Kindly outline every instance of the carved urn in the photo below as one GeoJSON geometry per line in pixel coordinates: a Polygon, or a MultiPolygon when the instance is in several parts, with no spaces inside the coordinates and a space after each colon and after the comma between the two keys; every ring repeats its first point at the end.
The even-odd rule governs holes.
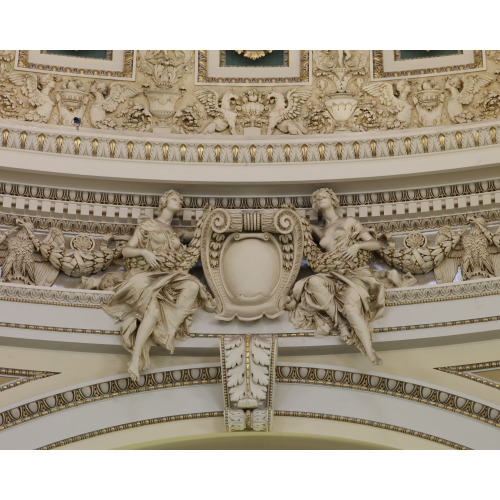
{"type": "Polygon", "coordinates": [[[329,95],[329,99],[324,103],[329,113],[340,126],[335,129],[341,131],[346,129],[345,124],[353,114],[359,101],[351,94],[346,92],[337,92],[329,95]]]}
{"type": "Polygon", "coordinates": [[[73,125],[75,117],[82,120],[85,113],[87,104],[89,100],[89,96],[86,91],[70,88],[60,90],[57,94],[57,98],[60,117],[60,124],[68,126],[73,125]]]}
{"type": "Polygon", "coordinates": [[[146,91],[145,94],[147,96],[150,106],[150,111],[153,116],[159,120],[157,126],[163,128],[169,128],[167,121],[175,114],[175,104],[181,96],[181,92],[169,89],[155,89],[146,91]]]}
{"type": "Polygon", "coordinates": [[[434,126],[440,124],[440,119],[444,101],[444,94],[442,90],[438,89],[425,89],[416,93],[413,98],[418,116],[419,124],[423,126],[434,126]]]}

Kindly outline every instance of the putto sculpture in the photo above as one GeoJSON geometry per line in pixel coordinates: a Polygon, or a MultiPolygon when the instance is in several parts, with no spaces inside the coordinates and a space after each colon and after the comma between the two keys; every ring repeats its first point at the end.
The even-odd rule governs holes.
{"type": "Polygon", "coordinates": [[[331,189],[323,188],[314,192],[312,196],[314,210],[321,213],[326,223],[323,227],[310,225],[303,217],[304,233],[304,251],[308,264],[316,274],[298,281],[294,286],[287,306],[290,320],[297,329],[315,330],[317,336],[327,336],[333,329],[337,328],[343,341],[350,345],[354,345],[369,358],[373,364],[383,363],[372,347],[372,333],[368,322],[383,315],[385,304],[385,286],[372,275],[367,264],[371,252],[379,249],[380,245],[370,230],[362,226],[358,220],[352,217],[342,218],[336,212],[340,202],[331,189]],[[319,242],[319,248],[314,240],[314,236],[319,242]]]}
{"type": "MultiPolygon", "coordinates": [[[[153,342],[167,349],[170,353],[174,353],[174,339],[183,339],[187,337],[194,313],[200,307],[208,311],[213,310],[213,298],[201,282],[187,272],[199,258],[199,246],[200,228],[205,217],[201,217],[189,246],[181,244],[181,238],[170,225],[174,216],[181,211],[183,199],[175,190],[168,190],[160,198],[157,218],[142,217],[132,237],[122,251],[128,272],[121,283],[115,288],[115,293],[103,310],[122,323],[123,346],[133,354],[128,370],[133,381],[139,377],[139,371],[149,366],[149,352],[153,342]]],[[[189,239],[190,235],[184,233],[183,237],[189,239]]]]}

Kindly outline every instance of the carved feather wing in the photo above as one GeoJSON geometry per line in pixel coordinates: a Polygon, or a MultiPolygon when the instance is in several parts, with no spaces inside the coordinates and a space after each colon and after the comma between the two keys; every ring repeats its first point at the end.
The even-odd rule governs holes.
{"type": "Polygon", "coordinates": [[[495,253],[490,255],[491,260],[493,265],[493,269],[494,271],[495,277],[500,277],[500,253],[495,253]]]}
{"type": "Polygon", "coordinates": [[[110,92],[108,96],[103,103],[103,109],[108,112],[112,112],[116,110],[119,104],[130,98],[134,97],[141,93],[140,91],[129,85],[121,83],[115,82],[110,84],[110,92]]]}
{"type": "Polygon", "coordinates": [[[5,241],[0,244],[0,266],[3,265],[6,255],[7,257],[8,252],[7,245],[6,241],[5,241]]]}
{"type": "Polygon", "coordinates": [[[287,94],[287,98],[288,104],[286,108],[282,112],[282,119],[291,119],[295,118],[299,116],[302,105],[311,95],[311,91],[302,91],[290,90],[287,94]]]}
{"type": "Polygon", "coordinates": [[[461,92],[458,97],[458,101],[462,104],[470,104],[472,101],[475,94],[479,92],[481,88],[486,86],[494,80],[490,77],[485,75],[468,75],[463,78],[463,88],[461,92]]]}
{"type": "Polygon", "coordinates": [[[23,74],[13,74],[8,76],[9,81],[10,81],[16,85],[21,87],[22,94],[28,97],[30,102],[33,106],[37,106],[43,104],[41,100],[41,94],[37,87],[37,78],[35,75],[23,74]]]}
{"type": "Polygon", "coordinates": [[[199,90],[195,92],[195,94],[199,101],[204,105],[208,115],[214,117],[220,116],[219,100],[219,96],[216,91],[204,90],[199,90]]]}
{"type": "Polygon", "coordinates": [[[375,97],[379,97],[382,104],[388,106],[395,105],[398,99],[394,96],[392,84],[385,82],[376,82],[365,85],[363,88],[367,93],[375,97]]]}
{"type": "Polygon", "coordinates": [[[445,283],[452,283],[457,273],[460,260],[459,258],[449,257],[445,257],[443,261],[438,265],[434,269],[436,281],[438,284],[445,283]]]}

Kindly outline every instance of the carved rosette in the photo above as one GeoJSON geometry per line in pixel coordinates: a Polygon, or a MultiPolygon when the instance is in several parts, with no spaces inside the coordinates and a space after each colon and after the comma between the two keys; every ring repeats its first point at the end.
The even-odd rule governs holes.
{"type": "Polygon", "coordinates": [[[267,210],[234,210],[216,209],[207,218],[202,229],[201,246],[201,258],[206,278],[217,299],[217,318],[228,321],[236,317],[244,321],[252,321],[264,317],[275,318],[283,312],[283,303],[299,272],[303,250],[303,238],[300,220],[293,209],[284,208],[267,210]]]}
{"type": "Polygon", "coordinates": [[[275,374],[275,364],[277,353],[277,337],[272,335],[227,335],[221,341],[221,351],[225,404],[225,415],[226,427],[228,431],[240,431],[244,430],[269,431],[272,423],[272,396],[275,374]]]}

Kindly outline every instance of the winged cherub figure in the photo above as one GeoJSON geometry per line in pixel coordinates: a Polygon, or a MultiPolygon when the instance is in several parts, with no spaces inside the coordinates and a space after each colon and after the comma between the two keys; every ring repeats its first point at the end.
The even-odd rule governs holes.
{"type": "Polygon", "coordinates": [[[229,91],[224,94],[220,100],[220,106],[219,103],[219,96],[217,92],[209,90],[201,90],[194,92],[199,101],[204,105],[208,115],[214,119],[203,129],[202,133],[208,133],[221,132],[229,128],[232,135],[236,135],[236,126],[237,113],[231,109],[231,104],[239,102],[239,98],[234,92],[229,91]]]}
{"type": "Polygon", "coordinates": [[[448,114],[452,122],[457,123],[463,123],[471,120],[474,116],[473,114],[464,110],[462,105],[467,105],[471,103],[475,95],[484,87],[490,84],[493,80],[490,76],[484,75],[466,75],[462,77],[458,76],[449,77],[445,83],[445,87],[451,94],[447,104],[447,108],[448,114]]]}
{"type": "Polygon", "coordinates": [[[275,127],[284,134],[299,135],[303,134],[307,132],[299,123],[293,120],[299,117],[302,105],[311,95],[311,91],[303,91],[291,90],[287,92],[286,99],[280,92],[274,91],[267,95],[270,103],[275,103],[274,109],[269,114],[269,122],[267,135],[271,135],[275,127]]]}
{"type": "Polygon", "coordinates": [[[56,82],[52,76],[43,74],[38,79],[36,75],[30,74],[12,74],[7,77],[14,84],[21,87],[21,91],[23,95],[27,96],[30,104],[35,107],[24,115],[24,119],[28,121],[33,121],[47,123],[51,116],[55,103],[50,95],[51,91],[55,88],[56,82]]]}
{"type": "Polygon", "coordinates": [[[411,87],[408,81],[404,80],[400,80],[396,85],[396,95],[394,92],[392,84],[387,82],[378,82],[367,84],[363,88],[367,93],[375,97],[379,97],[382,104],[387,106],[391,114],[396,115],[386,123],[388,128],[405,128],[410,126],[414,107],[407,99],[411,91],[411,87]]]}
{"type": "Polygon", "coordinates": [[[100,128],[115,128],[117,124],[114,120],[106,118],[106,113],[110,113],[115,111],[119,104],[130,98],[132,98],[140,94],[140,91],[129,85],[121,83],[114,82],[109,85],[105,82],[101,81],[95,81],[90,88],[90,92],[95,96],[95,101],[90,106],[90,120],[93,127],[100,128]]]}

